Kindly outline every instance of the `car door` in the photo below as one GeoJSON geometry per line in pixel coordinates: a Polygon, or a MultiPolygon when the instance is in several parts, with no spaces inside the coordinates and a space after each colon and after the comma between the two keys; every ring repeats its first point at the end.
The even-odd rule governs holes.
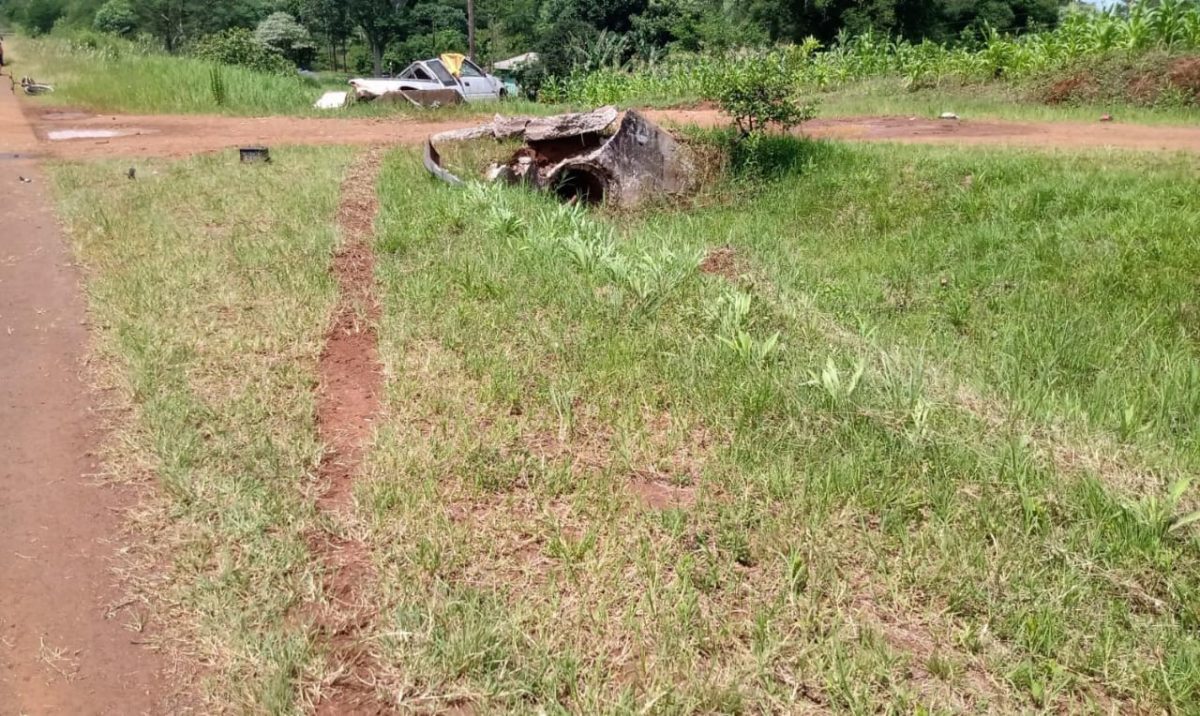
{"type": "Polygon", "coordinates": [[[471,97],[465,93],[465,88],[459,79],[454,77],[440,60],[434,59],[424,63],[434,74],[444,88],[458,90],[468,101],[471,97]]]}
{"type": "Polygon", "coordinates": [[[483,99],[493,99],[498,97],[498,92],[491,80],[481,69],[469,60],[464,60],[460,72],[460,80],[463,87],[464,95],[469,101],[483,99]]]}

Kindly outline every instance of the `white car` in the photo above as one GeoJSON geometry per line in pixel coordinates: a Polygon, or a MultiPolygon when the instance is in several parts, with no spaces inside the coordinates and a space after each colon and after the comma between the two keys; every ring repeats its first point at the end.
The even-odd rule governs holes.
{"type": "Polygon", "coordinates": [[[468,59],[462,59],[459,77],[454,76],[440,59],[435,58],[412,63],[395,78],[379,79],[353,79],[349,82],[360,99],[370,99],[391,92],[429,90],[454,90],[466,101],[497,100],[506,93],[503,81],[485,72],[468,59]]]}

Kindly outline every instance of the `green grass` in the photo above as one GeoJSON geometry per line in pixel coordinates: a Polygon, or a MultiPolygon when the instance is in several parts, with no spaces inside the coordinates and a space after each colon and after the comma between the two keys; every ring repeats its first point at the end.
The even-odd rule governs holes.
{"type": "Polygon", "coordinates": [[[800,171],[709,208],[593,219],[519,193],[429,187],[412,158],[397,156],[384,176],[380,275],[386,309],[381,343],[392,383],[370,475],[358,492],[360,516],[375,545],[381,603],[390,605],[377,629],[384,692],[406,704],[472,702],[483,711],[657,712],[785,711],[815,706],[854,711],[1196,708],[1200,650],[1195,634],[1200,548],[1195,532],[1168,529],[1180,505],[1162,506],[1167,484],[1195,465],[1196,353],[1191,320],[1179,312],[1197,254],[1186,239],[1200,224],[1183,188],[1195,161],[1121,155],[1053,159],[1014,153],[800,144],[800,171]],[[697,253],[723,244],[733,247],[743,276],[732,281],[696,272],[697,253]],[[1122,435],[1112,420],[1129,401],[1155,404],[1122,435]],[[1123,473],[1081,456],[1091,450],[1156,473],[1123,473]]]}
{"type": "Polygon", "coordinates": [[[819,117],[905,115],[931,118],[947,111],[955,112],[965,119],[986,118],[1027,121],[1067,121],[1096,122],[1103,114],[1110,114],[1119,122],[1172,125],[1194,125],[1200,117],[1200,109],[1193,107],[1140,107],[1121,102],[1069,105],[1049,105],[1030,98],[1031,89],[1019,87],[1009,87],[1000,83],[958,84],[949,81],[940,87],[915,90],[905,89],[902,78],[885,78],[863,81],[830,91],[805,96],[817,102],[819,117]]]}
{"type": "MultiPolygon", "coordinates": [[[[832,89],[801,91],[801,98],[816,105],[818,118],[870,116],[911,116],[935,118],[944,112],[953,112],[965,119],[992,119],[1040,122],[1096,122],[1102,115],[1111,114],[1116,121],[1141,124],[1193,126],[1200,117],[1200,109],[1193,107],[1143,107],[1122,102],[1049,105],[1032,98],[1030,89],[995,83],[962,84],[947,80],[939,86],[914,90],[906,89],[903,78],[889,77],[852,82],[832,89]]],[[[703,102],[698,96],[671,94],[630,97],[622,102],[623,106],[666,108],[697,106],[703,102]]]]}
{"type": "MultiPolygon", "coordinates": [[[[769,141],[693,201],[622,213],[565,208],[525,191],[437,185],[410,151],[390,154],[381,179],[376,245],[386,399],[344,530],[364,542],[375,576],[363,589],[378,613],[360,634],[380,699],[414,711],[623,713],[1193,711],[1200,707],[1200,534],[1175,520],[1197,506],[1196,489],[1180,480],[1200,466],[1200,324],[1197,319],[1200,214],[1188,192],[1198,167],[1194,157],[1127,153],[1073,154],[783,141],[769,141]],[[701,257],[727,246],[727,276],[700,272],[701,257]]],[[[312,419],[314,367],[334,294],[328,264],[336,183],[349,156],[333,149],[283,152],[272,166],[242,167],[217,156],[151,166],[130,183],[113,163],[57,169],[68,225],[90,273],[89,292],[103,348],[136,412],[114,464],[155,473],[166,503],[147,515],[171,558],[165,597],[177,642],[212,665],[211,693],[238,711],[299,711],[330,668],[316,630],[295,615],[321,599],[319,572],[302,536],[320,520],[309,492],[319,450],[312,419]]]]}
{"type": "MultiPolygon", "coordinates": [[[[30,76],[55,86],[55,92],[36,99],[40,103],[106,112],[141,113],[209,113],[251,116],[281,115],[335,117],[410,116],[425,119],[453,119],[494,113],[540,115],[589,107],[507,100],[502,103],[419,110],[399,105],[360,104],[340,111],[317,110],[311,107],[323,91],[346,89],[343,80],[329,76],[318,82],[295,76],[268,75],[185,57],[150,51],[128,42],[109,39],[92,47],[80,41],[57,37],[33,39],[12,36],[6,40],[12,65],[8,70],[16,76],[30,76]],[[218,72],[225,90],[220,103],[213,89],[213,71],[218,72]]],[[[906,90],[900,77],[865,80],[813,95],[820,117],[868,115],[909,115],[933,117],[944,111],[954,111],[966,118],[994,118],[1033,121],[1093,121],[1108,112],[1121,121],[1155,124],[1192,124],[1199,115],[1195,108],[1149,108],[1120,105],[1049,106],[1027,99],[1028,92],[994,82],[960,87],[951,81],[936,89],[906,90]]],[[[669,107],[696,103],[698,98],[682,95],[631,97],[623,104],[648,107],[669,107]]]]}
{"type": "Polygon", "coordinates": [[[236,67],[223,66],[189,57],[173,56],[147,50],[131,43],[112,40],[94,49],[63,38],[50,37],[37,39],[10,38],[12,60],[9,72],[15,76],[30,76],[55,87],[54,93],[42,96],[40,102],[103,111],[138,113],[218,113],[240,115],[257,115],[316,112],[310,108],[325,88],[296,76],[270,75],[236,67]],[[218,72],[224,87],[224,99],[219,103],[213,88],[213,72],[218,72]]]}
{"type": "Polygon", "coordinates": [[[319,565],[312,562],[303,535],[313,525],[314,511],[307,495],[321,447],[314,431],[314,372],[336,288],[328,274],[338,182],[351,153],[338,149],[281,150],[269,166],[240,165],[229,155],[210,155],[177,163],[142,161],[134,183],[123,176],[127,163],[64,164],[53,167],[66,227],[88,274],[87,291],[101,357],[112,366],[113,384],[134,415],[112,438],[108,464],[119,478],[153,475],[162,498],[135,513],[137,524],[157,548],[137,575],[142,592],[161,608],[152,620],[153,630],[189,659],[205,665],[206,692],[216,705],[241,712],[292,712],[302,697],[295,685],[302,674],[319,671],[320,653],[296,608],[317,598],[319,565]]]}

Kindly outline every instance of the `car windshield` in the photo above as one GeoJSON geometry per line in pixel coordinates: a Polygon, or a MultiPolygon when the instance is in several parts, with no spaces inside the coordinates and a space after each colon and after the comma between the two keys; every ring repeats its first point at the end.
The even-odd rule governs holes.
{"type": "Polygon", "coordinates": [[[438,60],[433,60],[426,63],[427,65],[434,73],[444,86],[453,86],[457,83],[454,78],[442,63],[438,60]]]}
{"type": "Polygon", "coordinates": [[[428,81],[433,81],[434,78],[423,68],[419,65],[414,63],[415,64],[409,66],[400,76],[401,79],[410,79],[428,81]]]}
{"type": "Polygon", "coordinates": [[[484,76],[482,71],[479,68],[469,61],[463,61],[461,69],[461,75],[465,77],[480,77],[484,76]]]}

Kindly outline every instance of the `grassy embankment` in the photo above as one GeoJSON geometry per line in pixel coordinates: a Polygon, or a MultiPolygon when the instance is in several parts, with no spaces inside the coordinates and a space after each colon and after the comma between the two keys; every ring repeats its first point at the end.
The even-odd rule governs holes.
{"type": "Polygon", "coordinates": [[[1155,125],[1175,125],[1194,126],[1200,119],[1200,108],[1175,106],[1155,107],[1138,106],[1119,101],[1048,104],[1027,87],[1013,86],[998,82],[992,83],[962,84],[947,82],[938,87],[913,90],[906,88],[900,77],[859,81],[834,90],[811,93],[805,97],[817,102],[819,117],[851,116],[914,116],[932,118],[944,112],[953,112],[965,119],[989,118],[1019,121],[1059,121],[1094,122],[1107,113],[1119,122],[1155,125]]]}
{"type": "MultiPolygon", "coordinates": [[[[787,145],[788,170],[769,182],[729,181],[696,205],[623,215],[587,215],[517,191],[451,189],[430,182],[411,153],[394,153],[382,178],[378,276],[388,394],[349,528],[364,538],[376,569],[378,615],[363,644],[377,655],[380,698],[431,711],[470,701],[478,710],[671,713],[798,710],[986,710],[1193,710],[1200,702],[1200,537],[1173,520],[1197,504],[1194,486],[1174,504],[1168,494],[1200,464],[1200,310],[1195,303],[1200,215],[1187,189],[1198,171],[1195,158],[1120,153],[1073,155],[815,143],[787,145]],[[724,246],[719,276],[699,271],[700,256],[724,246]]],[[[69,225],[92,275],[89,292],[104,346],[137,410],[115,464],[153,471],[164,486],[164,542],[173,558],[167,595],[188,648],[214,664],[213,689],[230,704],[280,712],[304,706],[305,692],[331,668],[295,607],[322,597],[302,536],[316,518],[308,491],[317,456],[310,391],[333,286],[326,273],[335,187],[344,151],[288,151],[273,166],[232,170],[215,158],[192,159],[130,184],[109,164],[58,169],[69,225]]]]}
{"type": "MultiPolygon", "coordinates": [[[[458,117],[495,112],[497,106],[465,106],[422,111],[410,106],[362,103],[340,110],[317,110],[312,105],[324,91],[348,89],[344,78],[307,79],[303,77],[267,74],[239,67],[225,66],[187,56],[173,56],[114,38],[103,38],[93,46],[70,38],[48,37],[35,39],[12,37],[6,39],[11,65],[6,71],[17,77],[30,76],[55,88],[55,92],[36,98],[37,102],[103,112],[142,113],[205,113],[247,116],[290,115],[322,117],[385,116],[458,117]],[[222,87],[220,102],[213,86],[214,72],[218,73],[222,87]]],[[[546,113],[549,109],[526,102],[505,102],[506,113],[546,113]]]]}

